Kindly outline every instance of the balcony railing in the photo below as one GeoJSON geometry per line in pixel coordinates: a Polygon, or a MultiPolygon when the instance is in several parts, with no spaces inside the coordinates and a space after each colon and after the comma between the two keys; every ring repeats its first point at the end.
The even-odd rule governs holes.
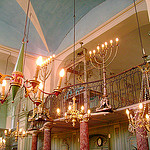
{"type": "MultiPolygon", "coordinates": [[[[62,93],[56,97],[55,95],[51,95],[47,97],[45,104],[46,108],[49,108],[50,112],[50,115],[55,118],[56,111],[57,107],[61,108],[63,114],[65,112],[68,106],[68,104],[72,102],[72,98],[75,92],[77,106],[79,109],[82,104],[83,106],[84,101],[88,100],[89,104],[89,106],[92,112],[96,112],[96,108],[99,107],[101,98],[102,98],[103,88],[103,80],[99,80],[97,81],[79,84],[76,84],[75,87],[71,86],[66,87],[62,89],[62,93]]],[[[116,75],[106,79],[107,85],[107,91],[109,102],[109,103],[112,107],[114,110],[120,108],[134,104],[138,103],[139,99],[141,83],[141,78],[142,74],[139,68],[137,66],[128,70],[116,75]]]]}

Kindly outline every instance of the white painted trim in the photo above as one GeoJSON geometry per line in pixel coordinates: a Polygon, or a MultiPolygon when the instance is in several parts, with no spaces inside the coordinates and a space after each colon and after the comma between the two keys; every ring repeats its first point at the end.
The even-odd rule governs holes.
{"type": "MultiPolygon", "coordinates": [[[[112,17],[112,18],[107,21],[91,32],[76,42],[75,45],[75,46],[77,50],[80,46],[79,42],[83,41],[84,45],[91,41],[108,30],[112,28],[121,22],[129,17],[135,13],[134,6],[132,3],[131,5],[126,8],[116,15],[112,17]]],[[[145,0],[137,0],[137,5],[138,11],[142,11],[147,10],[146,7],[146,5],[145,0]]],[[[67,56],[73,52],[74,51],[70,51],[72,50],[74,45],[73,44],[67,48],[63,51],[58,54],[57,54],[56,58],[61,56],[62,55],[67,55],[67,56]]]]}
{"type": "Polygon", "coordinates": [[[149,23],[150,21],[150,0],[145,0],[147,5],[148,14],[149,18],[149,23]]]}

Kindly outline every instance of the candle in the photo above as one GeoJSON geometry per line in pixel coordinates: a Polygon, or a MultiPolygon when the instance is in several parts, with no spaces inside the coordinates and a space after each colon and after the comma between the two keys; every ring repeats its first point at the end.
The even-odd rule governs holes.
{"type": "Polygon", "coordinates": [[[22,128],[20,128],[19,131],[19,135],[23,134],[22,133],[22,128]]]}
{"type": "Polygon", "coordinates": [[[3,141],[2,139],[4,146],[6,142],[6,141],[4,138],[3,141]]]}
{"type": "Polygon", "coordinates": [[[90,51],[89,50],[90,58],[92,53],[91,51],[90,51]]]}
{"type": "Polygon", "coordinates": [[[6,95],[5,94],[6,81],[7,80],[3,80],[2,85],[2,96],[6,95]]]}
{"type": "Polygon", "coordinates": [[[147,113],[146,116],[147,121],[149,121],[149,115],[147,113]]]}
{"type": "Polygon", "coordinates": [[[129,111],[130,110],[126,109],[126,113],[129,120],[130,119],[129,115],[129,111]]]}
{"type": "Polygon", "coordinates": [[[64,69],[61,69],[60,73],[59,74],[60,77],[58,82],[57,89],[60,89],[61,84],[63,76],[65,75],[65,73],[64,69]]]}
{"type": "Polygon", "coordinates": [[[139,107],[140,110],[143,109],[143,104],[141,103],[140,102],[139,107]]]}
{"type": "Polygon", "coordinates": [[[22,136],[25,137],[26,133],[27,132],[23,131],[22,136]]]}
{"type": "Polygon", "coordinates": [[[61,109],[57,108],[57,115],[60,116],[60,110],[61,109]]]}
{"type": "Polygon", "coordinates": [[[94,57],[96,52],[94,49],[93,51],[94,57]]]}
{"type": "Polygon", "coordinates": [[[36,81],[37,80],[40,68],[43,63],[43,60],[41,56],[39,57],[38,58],[36,62],[37,65],[35,75],[34,77],[36,81]]]}
{"type": "Polygon", "coordinates": [[[87,112],[88,113],[88,117],[90,117],[91,113],[91,110],[89,108],[87,112]]]}
{"type": "Polygon", "coordinates": [[[71,111],[71,105],[69,105],[68,110],[71,111]]]}
{"type": "Polygon", "coordinates": [[[65,119],[67,119],[67,113],[65,111],[65,119]]]}
{"type": "Polygon", "coordinates": [[[84,113],[84,106],[81,106],[81,113],[84,113]]]}
{"type": "Polygon", "coordinates": [[[7,130],[5,130],[4,133],[7,137],[7,130]]]}
{"type": "Polygon", "coordinates": [[[102,50],[104,50],[104,44],[102,44],[102,50]]]}
{"type": "Polygon", "coordinates": [[[106,48],[107,48],[107,44],[108,45],[106,41],[105,43],[104,43],[106,48]]]}
{"type": "Polygon", "coordinates": [[[100,49],[100,48],[99,44],[97,47],[98,53],[100,49]]]}
{"type": "Polygon", "coordinates": [[[39,87],[37,95],[37,98],[40,99],[41,91],[43,88],[43,84],[41,83],[40,82],[39,87]]]}
{"type": "Polygon", "coordinates": [[[116,39],[116,45],[118,45],[118,43],[119,39],[117,37],[116,39]]]}
{"type": "Polygon", "coordinates": [[[111,47],[113,42],[111,39],[110,41],[111,47]]]}
{"type": "Polygon", "coordinates": [[[0,137],[0,143],[2,143],[2,137],[0,137]]]}

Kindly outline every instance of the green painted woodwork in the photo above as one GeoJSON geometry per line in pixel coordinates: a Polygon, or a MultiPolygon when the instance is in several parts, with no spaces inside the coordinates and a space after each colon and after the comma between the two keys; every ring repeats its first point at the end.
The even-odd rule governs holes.
{"type": "Polygon", "coordinates": [[[15,66],[14,71],[18,71],[23,72],[23,68],[24,54],[24,44],[26,43],[23,42],[19,53],[17,61],[15,66]]]}
{"type": "MultiPolygon", "coordinates": [[[[23,41],[22,46],[20,50],[16,64],[14,69],[14,73],[15,71],[22,72],[23,72],[23,68],[24,58],[24,43],[23,41]]],[[[19,88],[19,86],[13,85],[12,88],[12,98],[14,101],[14,99],[19,88]]]]}
{"type": "Polygon", "coordinates": [[[6,122],[7,110],[7,105],[5,102],[4,104],[0,104],[0,128],[4,128],[5,130],[6,126],[6,122]]]}

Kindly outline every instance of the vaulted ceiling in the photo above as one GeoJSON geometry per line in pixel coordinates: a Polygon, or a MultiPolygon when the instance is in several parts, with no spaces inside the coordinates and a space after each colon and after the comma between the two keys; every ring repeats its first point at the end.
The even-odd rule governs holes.
{"type": "MultiPolygon", "coordinates": [[[[73,31],[74,2],[74,0],[30,0],[29,15],[30,21],[28,38],[29,40],[27,50],[28,53],[32,54],[36,54],[49,55],[53,53],[57,54],[73,43],[73,36],[70,37],[70,32],[73,31]],[[65,47],[62,41],[68,36],[72,40],[65,42],[65,47]]],[[[75,8],[76,16],[75,18],[77,26],[76,40],[78,40],[93,30],[113,16],[134,2],[131,0],[125,0],[127,1],[121,0],[122,1],[114,0],[76,0],[75,8]]],[[[21,44],[23,36],[25,21],[26,14],[29,0],[1,0],[0,3],[0,45],[2,45],[17,49],[21,48],[21,44]]]]}

